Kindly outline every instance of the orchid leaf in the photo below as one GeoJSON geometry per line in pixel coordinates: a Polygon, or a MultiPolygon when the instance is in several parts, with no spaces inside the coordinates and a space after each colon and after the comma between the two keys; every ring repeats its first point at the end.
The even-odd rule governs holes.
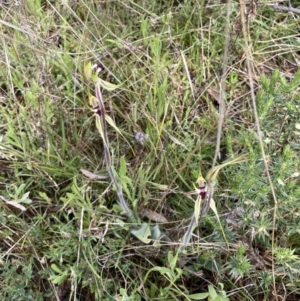
{"type": "Polygon", "coordinates": [[[96,126],[101,137],[103,141],[103,142],[106,146],[108,148],[107,142],[105,138],[105,132],[104,134],[102,123],[100,118],[97,114],[96,116],[96,126]]]}
{"type": "Polygon", "coordinates": [[[121,132],[118,127],[117,127],[115,123],[111,117],[107,115],[105,115],[105,119],[108,124],[113,127],[113,129],[121,135],[128,144],[129,146],[130,144],[125,137],[121,132]]]}
{"type": "Polygon", "coordinates": [[[158,225],[154,225],[156,226],[151,227],[151,238],[154,240],[158,240],[162,235],[162,233],[158,225]]]}
{"type": "Polygon", "coordinates": [[[124,136],[122,134],[114,122],[110,116],[106,115],[105,114],[105,119],[109,125],[113,127],[115,131],[116,130],[120,135],[124,136]]]}
{"type": "Polygon", "coordinates": [[[101,86],[103,88],[109,91],[113,91],[120,87],[120,85],[115,85],[101,79],[100,79],[99,83],[101,86]]]}
{"type": "Polygon", "coordinates": [[[214,167],[210,169],[206,176],[206,180],[210,182],[215,183],[219,172],[220,170],[229,165],[231,165],[239,163],[246,162],[248,159],[247,155],[242,155],[238,157],[224,163],[220,165],[214,167]]]}
{"type": "Polygon", "coordinates": [[[94,108],[98,106],[98,101],[96,97],[92,95],[90,95],[89,99],[89,103],[92,108],[94,108]]]}
{"type": "Polygon", "coordinates": [[[88,63],[84,65],[83,71],[85,79],[88,81],[92,80],[91,79],[92,71],[92,66],[91,62],[88,62],[88,63]]]}
{"type": "Polygon", "coordinates": [[[143,223],[140,228],[136,230],[137,229],[132,229],[131,232],[134,236],[144,243],[147,244],[151,242],[151,239],[148,237],[151,237],[151,231],[150,227],[147,223],[143,223]]]}

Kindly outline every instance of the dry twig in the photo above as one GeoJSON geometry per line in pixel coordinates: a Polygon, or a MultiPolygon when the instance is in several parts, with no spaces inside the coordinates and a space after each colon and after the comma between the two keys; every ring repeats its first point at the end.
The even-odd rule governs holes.
{"type": "Polygon", "coordinates": [[[218,123],[217,138],[215,151],[214,158],[212,166],[212,169],[216,164],[216,162],[219,155],[220,149],[220,144],[222,131],[222,127],[224,118],[225,110],[225,84],[227,72],[228,66],[227,68],[228,60],[229,38],[229,28],[230,20],[231,4],[231,0],[227,0],[227,14],[226,16],[225,35],[224,52],[222,68],[222,73],[220,85],[219,107],[219,118],[218,123]]]}
{"type": "Polygon", "coordinates": [[[300,9],[295,8],[291,6],[291,5],[287,7],[287,6],[274,5],[270,6],[275,10],[279,11],[290,12],[297,14],[300,14],[300,9]]]}

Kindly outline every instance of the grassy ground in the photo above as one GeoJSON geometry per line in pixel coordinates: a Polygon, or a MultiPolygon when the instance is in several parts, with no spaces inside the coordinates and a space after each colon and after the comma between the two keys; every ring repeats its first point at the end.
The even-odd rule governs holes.
{"type": "Polygon", "coordinates": [[[299,68],[300,56],[299,15],[272,10],[271,1],[247,2],[247,24],[253,67],[254,88],[263,144],[277,202],[274,199],[264,166],[251,98],[245,41],[242,32],[240,6],[235,0],[231,5],[229,51],[225,95],[226,106],[221,139],[221,154],[218,164],[241,155],[248,155],[247,162],[226,167],[220,172],[214,195],[217,213],[211,210],[200,219],[191,241],[182,253],[180,244],[194,211],[196,181],[200,173],[205,176],[212,166],[215,151],[219,113],[220,80],[224,53],[224,34],[227,10],[225,4],[214,1],[95,1],[1,1],[0,120],[0,224],[0,300],[208,300],[300,300],[300,228],[299,224],[300,172],[299,68]],[[107,118],[107,133],[109,145],[103,142],[103,135],[95,123],[95,115],[89,103],[95,85],[84,78],[84,68],[89,62],[103,66],[98,76],[103,80],[120,86],[112,91],[102,90],[107,118]],[[105,155],[106,145],[109,149],[112,168],[137,221],[128,221],[109,177],[105,155]]]}

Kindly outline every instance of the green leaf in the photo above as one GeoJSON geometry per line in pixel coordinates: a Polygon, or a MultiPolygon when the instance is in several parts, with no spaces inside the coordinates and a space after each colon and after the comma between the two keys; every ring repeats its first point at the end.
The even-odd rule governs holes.
{"type": "Polygon", "coordinates": [[[22,184],[18,187],[15,187],[16,194],[19,196],[23,191],[26,185],[24,183],[22,184]]]}
{"type": "Polygon", "coordinates": [[[30,192],[26,192],[21,198],[19,201],[19,202],[29,204],[33,201],[30,199],[29,200],[29,196],[30,192]]]}
{"type": "Polygon", "coordinates": [[[115,85],[101,79],[100,78],[99,83],[101,86],[102,87],[107,90],[110,91],[116,90],[116,89],[120,87],[120,85],[115,85]]]}
{"type": "Polygon", "coordinates": [[[98,100],[95,96],[91,95],[89,97],[89,103],[92,108],[93,108],[97,107],[99,103],[98,104],[98,100]]]}
{"type": "Polygon", "coordinates": [[[64,272],[58,268],[59,267],[55,264],[51,264],[51,266],[52,270],[56,272],[56,273],[63,274],[64,272]]]}
{"type": "Polygon", "coordinates": [[[153,240],[157,240],[161,237],[162,233],[158,225],[154,225],[156,226],[151,227],[151,237],[153,240]]]}
{"type": "Polygon", "coordinates": [[[127,170],[125,158],[124,156],[121,156],[120,160],[120,164],[119,175],[121,178],[124,177],[126,177],[127,170]]]}
{"type": "Polygon", "coordinates": [[[108,149],[108,145],[107,140],[106,140],[104,131],[101,120],[99,116],[100,115],[96,115],[96,126],[106,148],[108,149]]]}
{"type": "Polygon", "coordinates": [[[105,114],[105,118],[107,122],[108,124],[109,122],[110,126],[111,126],[120,134],[124,137],[119,129],[114,122],[110,116],[106,115],[105,114]]]}
{"type": "Polygon", "coordinates": [[[208,285],[209,296],[214,300],[215,300],[218,295],[216,291],[212,285],[208,285]]]}
{"type": "Polygon", "coordinates": [[[92,71],[92,66],[91,62],[88,62],[88,63],[84,65],[83,71],[85,79],[88,81],[91,79],[92,71]]]}
{"type": "Polygon", "coordinates": [[[151,231],[150,227],[147,223],[143,223],[141,227],[140,228],[136,230],[136,229],[131,230],[131,234],[132,234],[142,242],[147,244],[151,242],[151,239],[148,237],[151,237],[151,231]]]}
{"type": "Polygon", "coordinates": [[[53,284],[57,284],[59,285],[63,283],[68,276],[67,274],[62,274],[64,275],[55,276],[53,275],[49,277],[49,279],[53,284]]]}
{"type": "Polygon", "coordinates": [[[44,200],[50,205],[51,203],[51,198],[49,198],[45,192],[41,192],[39,191],[38,193],[39,197],[40,197],[44,200]]]}
{"type": "Polygon", "coordinates": [[[173,256],[173,255],[172,251],[169,251],[168,254],[168,261],[171,269],[174,270],[176,266],[177,260],[177,256],[173,256]]]}
{"type": "Polygon", "coordinates": [[[202,300],[206,299],[209,295],[209,293],[199,293],[195,294],[189,295],[187,297],[193,300],[202,300]]]}
{"type": "Polygon", "coordinates": [[[171,282],[175,282],[176,278],[176,274],[175,276],[174,270],[173,272],[170,268],[164,267],[157,267],[159,266],[155,267],[150,270],[151,272],[156,271],[160,272],[161,274],[166,276],[171,282]]]}
{"type": "Polygon", "coordinates": [[[219,171],[225,167],[231,165],[248,161],[248,156],[245,154],[240,156],[226,162],[222,164],[218,165],[214,167],[209,170],[206,176],[206,179],[207,181],[212,183],[213,184],[216,182],[219,171]]]}

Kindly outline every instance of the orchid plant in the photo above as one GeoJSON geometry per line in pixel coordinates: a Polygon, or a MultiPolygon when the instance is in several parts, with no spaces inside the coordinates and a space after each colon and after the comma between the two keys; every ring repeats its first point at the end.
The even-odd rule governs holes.
{"type": "Polygon", "coordinates": [[[108,122],[114,129],[118,130],[113,121],[106,113],[102,95],[101,88],[112,91],[118,88],[119,86],[110,83],[101,79],[98,75],[101,70],[102,70],[101,66],[88,63],[84,67],[84,75],[87,81],[92,82],[95,86],[95,95],[97,96],[90,95],[89,102],[94,112],[96,121],[96,126],[101,137],[103,142],[105,162],[109,176],[116,190],[116,191],[120,206],[127,216],[131,223],[137,223],[137,219],[133,213],[130,209],[125,199],[121,185],[118,181],[113,169],[111,160],[109,143],[107,131],[107,127],[106,122],[108,122]]]}
{"type": "Polygon", "coordinates": [[[144,243],[149,243],[153,240],[158,240],[163,236],[168,239],[160,230],[158,225],[151,226],[147,223],[140,224],[138,218],[129,207],[125,199],[122,187],[117,178],[114,171],[110,154],[110,148],[107,129],[107,122],[117,131],[121,134],[111,118],[106,114],[101,89],[105,89],[109,91],[112,91],[118,88],[119,86],[110,83],[101,79],[98,75],[102,68],[98,65],[89,63],[84,66],[84,76],[87,81],[95,85],[95,96],[91,95],[89,97],[89,102],[94,112],[96,121],[96,126],[103,142],[105,162],[109,176],[115,188],[119,202],[119,204],[131,223],[135,226],[131,229],[131,233],[144,243]]]}
{"type": "MultiPolygon", "coordinates": [[[[215,203],[212,198],[214,190],[214,187],[217,181],[217,177],[221,169],[229,165],[235,164],[247,161],[247,155],[242,155],[238,157],[216,166],[210,169],[206,176],[206,180],[202,177],[201,172],[197,180],[198,189],[196,188],[197,195],[197,199],[195,203],[195,207],[194,212],[187,230],[183,238],[181,246],[183,250],[189,242],[191,238],[193,231],[198,224],[200,218],[204,216],[208,211],[211,208],[214,212],[220,225],[221,225],[215,203]]],[[[226,242],[225,235],[223,230],[223,235],[226,242]]]]}

